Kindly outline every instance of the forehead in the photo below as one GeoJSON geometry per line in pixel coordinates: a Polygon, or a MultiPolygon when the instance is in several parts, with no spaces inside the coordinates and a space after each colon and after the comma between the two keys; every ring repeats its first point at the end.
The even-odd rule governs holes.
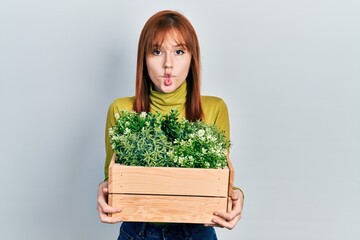
{"type": "Polygon", "coordinates": [[[184,37],[183,36],[178,30],[174,29],[167,29],[169,30],[164,30],[156,33],[153,40],[152,44],[157,46],[161,46],[165,41],[173,42],[177,44],[186,45],[184,41],[184,37]]]}

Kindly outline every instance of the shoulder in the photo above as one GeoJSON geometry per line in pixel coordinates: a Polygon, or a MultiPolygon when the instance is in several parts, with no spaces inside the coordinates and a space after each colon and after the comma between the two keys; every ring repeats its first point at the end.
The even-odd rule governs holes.
{"type": "Polygon", "coordinates": [[[126,110],[131,111],[133,109],[134,97],[121,97],[123,98],[118,98],[113,101],[109,107],[109,110],[112,110],[114,112],[118,112],[122,110],[126,110]]]}
{"type": "Polygon", "coordinates": [[[202,99],[202,105],[204,116],[204,117],[203,121],[208,124],[213,124],[225,132],[225,134],[229,140],[230,132],[230,128],[228,110],[227,106],[224,100],[218,97],[212,96],[202,96],[201,101],[202,99]]]}
{"type": "Polygon", "coordinates": [[[202,106],[204,110],[210,108],[214,109],[215,108],[223,109],[223,108],[227,109],[226,103],[225,102],[222,98],[214,96],[201,96],[201,98],[202,106]]]}
{"type": "Polygon", "coordinates": [[[118,98],[113,101],[110,105],[108,109],[108,115],[107,113],[108,120],[109,120],[113,118],[115,113],[118,113],[123,110],[131,111],[133,108],[134,97],[121,97],[123,98],[118,98]]]}
{"type": "Polygon", "coordinates": [[[225,121],[228,117],[228,109],[226,104],[224,100],[221,98],[213,96],[203,96],[201,97],[202,103],[202,107],[204,115],[204,121],[211,124],[220,121],[225,121]]]}

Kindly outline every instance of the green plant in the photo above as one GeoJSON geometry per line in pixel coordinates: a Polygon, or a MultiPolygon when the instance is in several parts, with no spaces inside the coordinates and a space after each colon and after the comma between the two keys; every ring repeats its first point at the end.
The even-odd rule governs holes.
{"type": "Polygon", "coordinates": [[[179,114],[177,110],[171,110],[169,114],[162,116],[162,113],[147,113],[143,112],[139,114],[133,111],[122,111],[115,114],[116,121],[114,126],[109,129],[110,140],[114,151],[116,154],[116,162],[126,165],[137,166],[185,167],[192,168],[224,168],[227,164],[226,155],[230,145],[230,141],[226,139],[224,132],[219,130],[215,125],[208,125],[200,121],[192,122],[185,119],[178,120],[179,114]]]}

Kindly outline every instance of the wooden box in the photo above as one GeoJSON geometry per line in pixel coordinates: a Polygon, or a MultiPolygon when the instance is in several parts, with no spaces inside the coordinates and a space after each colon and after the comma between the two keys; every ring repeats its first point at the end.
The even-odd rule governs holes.
{"type": "Polygon", "coordinates": [[[146,222],[187,223],[212,223],[213,211],[230,211],[232,206],[230,197],[232,193],[233,186],[234,170],[228,157],[228,167],[223,169],[206,169],[184,168],[156,167],[148,167],[126,166],[115,163],[115,155],[114,155],[109,166],[109,205],[124,209],[119,213],[113,214],[113,216],[120,216],[123,221],[146,222]]]}

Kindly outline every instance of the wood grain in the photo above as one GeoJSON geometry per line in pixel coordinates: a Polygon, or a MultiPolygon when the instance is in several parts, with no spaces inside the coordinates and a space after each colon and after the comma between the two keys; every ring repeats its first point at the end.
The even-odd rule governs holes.
{"type": "Polygon", "coordinates": [[[234,174],[234,170],[229,157],[227,157],[228,167],[224,169],[205,169],[183,168],[153,167],[148,167],[126,166],[115,163],[115,155],[114,155],[109,166],[109,196],[108,201],[110,206],[119,207],[123,208],[122,213],[112,214],[115,216],[120,216],[123,221],[160,222],[195,223],[210,224],[215,210],[226,212],[231,211],[232,207],[231,197],[233,190],[234,174]]]}
{"type": "Polygon", "coordinates": [[[109,194],[109,199],[113,206],[123,208],[122,212],[112,215],[114,216],[121,217],[122,221],[158,222],[177,223],[193,223],[210,224],[212,218],[214,218],[213,212],[217,210],[222,211],[226,211],[228,198],[218,197],[199,197],[177,196],[141,195],[115,194],[109,194]]]}
{"type": "Polygon", "coordinates": [[[229,172],[228,189],[228,196],[232,196],[233,195],[234,179],[234,168],[230,159],[229,153],[227,156],[228,168],[229,168],[229,172]]]}
{"type": "Polygon", "coordinates": [[[150,194],[175,195],[190,195],[203,196],[221,196],[226,197],[228,194],[229,170],[228,168],[222,169],[206,169],[184,168],[156,167],[148,167],[126,166],[118,164],[114,164],[112,160],[109,171],[109,193],[150,194]]]}

